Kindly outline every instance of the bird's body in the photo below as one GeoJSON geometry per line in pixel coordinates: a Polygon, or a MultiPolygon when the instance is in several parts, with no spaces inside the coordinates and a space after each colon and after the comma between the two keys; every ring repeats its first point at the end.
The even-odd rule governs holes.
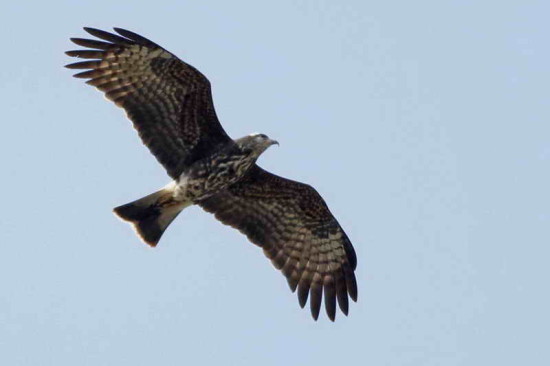
{"type": "Polygon", "coordinates": [[[255,162],[261,153],[271,145],[278,143],[264,135],[250,135],[235,141],[230,142],[219,150],[193,163],[184,169],[177,181],[175,188],[175,197],[179,199],[191,201],[196,203],[224,189],[240,180],[255,162]]]}
{"type": "Polygon", "coordinates": [[[183,209],[193,204],[197,204],[216,194],[242,179],[255,162],[261,153],[277,142],[262,134],[254,134],[228,143],[224,146],[199,160],[189,163],[183,170],[179,177],[158,192],[114,209],[115,213],[124,220],[133,223],[140,237],[149,245],[155,246],[168,226],[183,209]]]}
{"type": "Polygon", "coordinates": [[[166,228],[184,208],[194,204],[198,205],[224,223],[241,231],[254,243],[263,248],[265,254],[286,277],[292,291],[298,290],[299,303],[303,307],[309,298],[312,315],[317,320],[323,293],[327,315],[334,321],[337,302],[344,315],[348,313],[348,295],[355,301],[357,297],[357,287],[355,278],[356,256],[350,241],[318,193],[309,185],[283,178],[265,171],[256,164],[258,157],[270,146],[277,142],[262,134],[253,134],[233,141],[223,130],[214,110],[209,82],[200,72],[153,42],[130,31],[114,28],[118,35],[91,28],[84,29],[103,41],[73,38],[72,42],[88,48],[84,50],[67,51],[68,55],[92,60],[66,65],[70,68],[87,70],[74,76],[90,79],[86,82],[106,93],[107,97],[125,110],[144,143],[167,171],[173,181],[161,190],[114,209],[118,216],[134,225],[139,236],[149,245],[156,246],[166,228]]]}

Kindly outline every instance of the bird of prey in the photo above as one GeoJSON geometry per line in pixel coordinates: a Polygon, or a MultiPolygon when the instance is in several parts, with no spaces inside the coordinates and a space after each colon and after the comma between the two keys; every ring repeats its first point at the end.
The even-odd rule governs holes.
{"type": "Polygon", "coordinates": [[[106,97],[124,110],[143,142],[164,168],[173,181],[159,191],[114,209],[115,214],[133,225],[141,239],[150,246],[156,246],[167,227],[185,207],[195,204],[214,215],[218,220],[239,230],[253,243],[261,247],[265,254],[286,277],[292,292],[297,291],[300,307],[304,307],[309,297],[311,314],[317,321],[323,296],[327,316],[334,322],[337,302],[344,315],[348,313],[348,295],[352,300],[357,301],[357,286],[354,271],[356,267],[356,254],[349,239],[316,190],[309,185],[280,177],[262,169],[255,162],[269,146],[279,143],[263,134],[253,134],[234,140],[227,135],[217,118],[212,99],[210,82],[201,72],[153,42],[131,31],[114,27],[116,34],[92,28],[83,29],[97,39],[71,38],[72,42],[86,49],[67,51],[67,55],[88,60],[66,65],[70,69],[86,70],[73,75],[105,93],[106,97]]]}

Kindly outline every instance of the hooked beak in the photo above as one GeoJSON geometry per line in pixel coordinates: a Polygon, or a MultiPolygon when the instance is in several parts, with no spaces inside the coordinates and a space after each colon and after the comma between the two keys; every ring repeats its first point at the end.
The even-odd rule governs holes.
{"type": "Polygon", "coordinates": [[[270,139],[270,145],[275,145],[279,146],[279,142],[275,140],[270,139]]]}

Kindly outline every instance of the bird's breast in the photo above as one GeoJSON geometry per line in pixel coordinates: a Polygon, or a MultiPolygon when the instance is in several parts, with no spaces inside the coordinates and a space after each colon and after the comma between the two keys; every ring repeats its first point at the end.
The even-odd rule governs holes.
{"type": "Polygon", "coordinates": [[[180,201],[191,201],[196,202],[206,198],[224,189],[240,180],[245,175],[247,170],[252,166],[253,160],[240,156],[216,156],[212,158],[196,162],[183,172],[177,181],[174,191],[174,198],[180,201]]]}

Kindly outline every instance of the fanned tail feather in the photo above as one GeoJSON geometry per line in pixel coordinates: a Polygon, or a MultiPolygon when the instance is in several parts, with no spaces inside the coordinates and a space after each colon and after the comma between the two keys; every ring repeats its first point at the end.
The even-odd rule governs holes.
{"type": "Polygon", "coordinates": [[[190,203],[182,202],[176,202],[172,200],[171,190],[163,189],[154,193],[137,200],[115,208],[113,210],[116,215],[122,219],[131,223],[134,227],[139,237],[147,244],[153,247],[156,246],[166,229],[170,224],[184,208],[190,205],[190,203]]]}

